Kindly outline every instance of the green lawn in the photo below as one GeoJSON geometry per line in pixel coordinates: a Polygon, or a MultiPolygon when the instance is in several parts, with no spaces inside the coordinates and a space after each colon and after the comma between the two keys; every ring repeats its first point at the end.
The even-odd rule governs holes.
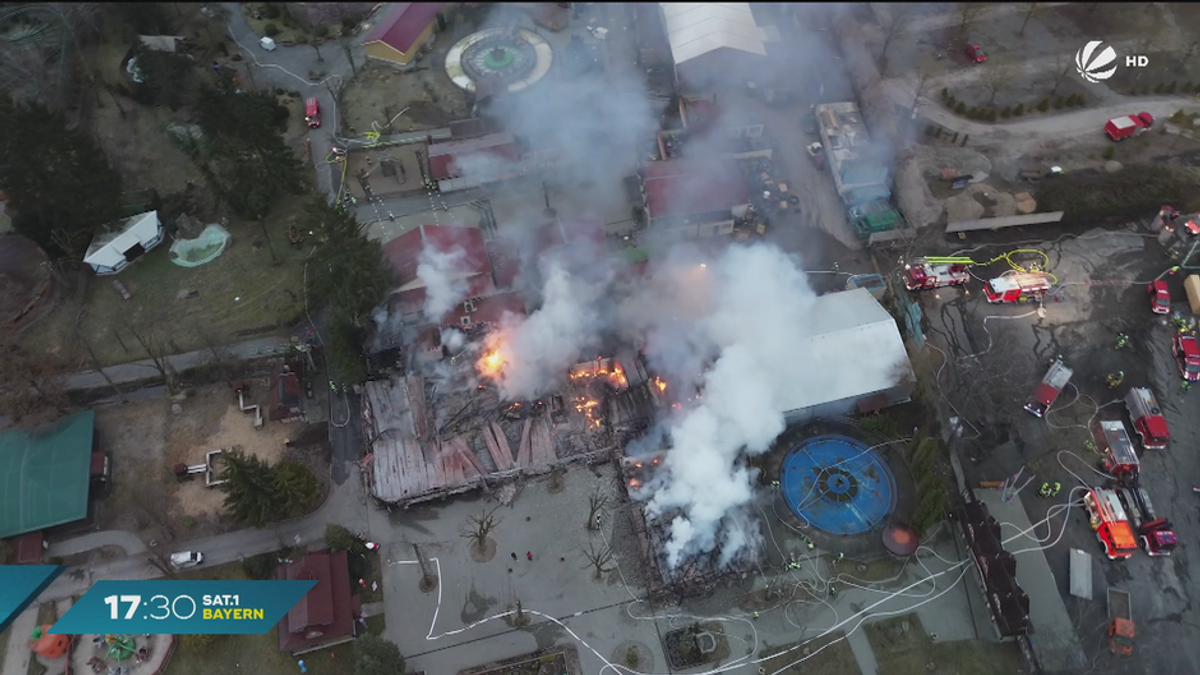
{"type": "Polygon", "coordinates": [[[838,640],[844,634],[837,632],[808,643],[803,647],[791,649],[801,643],[794,643],[773,647],[763,648],[762,654],[780,654],[762,663],[767,673],[773,673],[787,667],[779,675],[800,675],[810,673],[827,673],[831,675],[838,675],[858,673],[859,668],[848,643],[844,640],[838,640]],[[806,659],[799,663],[786,667],[801,659],[806,659]],[[806,649],[809,658],[804,658],[806,649]]]}
{"type": "MultiPolygon", "coordinates": [[[[269,248],[257,223],[231,222],[232,240],[219,258],[202,267],[184,268],[170,262],[169,239],[114,276],[94,277],[87,292],[80,329],[93,346],[99,360],[106,365],[144,359],[148,355],[133,335],[133,329],[151,332],[166,353],[181,353],[246,340],[276,332],[303,313],[303,260],[307,251],[294,248],[288,242],[288,222],[300,210],[306,196],[291,196],[275,208],[266,220],[269,248]],[[113,286],[118,280],[130,291],[131,299],[125,301],[113,286]],[[199,292],[195,298],[181,299],[189,291],[199,292]],[[273,265],[271,247],[280,262],[273,265]]],[[[82,360],[87,355],[74,332],[78,309],[68,300],[30,329],[25,344],[82,360]]]]}
{"type": "Polygon", "coordinates": [[[878,675],[918,675],[931,672],[929,664],[933,664],[936,672],[958,672],[976,675],[1007,675],[1023,672],[1023,663],[1017,644],[975,641],[933,642],[921,625],[915,614],[870,624],[864,627],[879,664],[878,675]],[[902,633],[894,628],[906,620],[910,629],[902,633]]]}
{"type": "MultiPolygon", "coordinates": [[[[299,672],[297,661],[303,659],[310,675],[343,675],[352,671],[353,642],[297,657],[278,652],[277,627],[273,629],[265,635],[240,635],[204,636],[199,639],[179,636],[175,652],[163,675],[191,675],[198,672],[207,675],[293,675],[299,672]]],[[[245,580],[247,577],[240,563],[230,563],[180,575],[180,578],[199,580],[219,579],[224,580],[245,580]]],[[[373,634],[381,634],[385,626],[385,618],[381,615],[367,618],[367,631],[373,634]]]]}

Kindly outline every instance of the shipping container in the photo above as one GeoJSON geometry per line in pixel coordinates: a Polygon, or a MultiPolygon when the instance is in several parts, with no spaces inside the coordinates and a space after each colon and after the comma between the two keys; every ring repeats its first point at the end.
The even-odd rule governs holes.
{"type": "Polygon", "coordinates": [[[1200,314],[1200,275],[1189,275],[1184,282],[1184,286],[1191,310],[1193,314],[1200,314]]]}

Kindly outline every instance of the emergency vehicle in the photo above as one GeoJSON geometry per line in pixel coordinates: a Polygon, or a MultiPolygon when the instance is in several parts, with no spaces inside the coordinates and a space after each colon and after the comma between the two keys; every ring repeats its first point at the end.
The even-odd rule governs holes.
{"type": "Polygon", "coordinates": [[[1167,449],[1170,439],[1170,435],[1166,421],[1152,391],[1148,388],[1142,387],[1135,387],[1130,389],[1125,398],[1125,402],[1134,430],[1139,436],[1143,448],[1153,450],[1167,449]]]}
{"type": "Polygon", "coordinates": [[[1008,274],[991,280],[984,284],[984,291],[988,302],[994,304],[1003,303],[1026,302],[1032,300],[1039,300],[1049,292],[1052,284],[1050,275],[1042,272],[1020,272],[1013,274],[1008,274]]]}
{"type": "Polygon", "coordinates": [[[1174,338],[1172,344],[1173,353],[1176,359],[1181,377],[1188,382],[1195,382],[1200,381],[1200,347],[1197,343],[1195,336],[1190,334],[1177,334],[1174,338]]]}
{"type": "Polygon", "coordinates": [[[1024,406],[1024,409],[1038,417],[1045,415],[1072,377],[1073,371],[1069,368],[1058,357],[1052,364],[1031,398],[1024,406]]]}
{"type": "Polygon", "coordinates": [[[1140,473],[1140,462],[1122,421],[1101,421],[1093,429],[1093,434],[1097,447],[1103,458],[1103,469],[1118,480],[1131,484],[1135,483],[1140,473]]]}
{"type": "Polygon", "coordinates": [[[320,105],[318,99],[314,97],[306,98],[305,105],[305,120],[309,128],[319,128],[321,124],[320,105]]]}
{"type": "Polygon", "coordinates": [[[1170,556],[1178,544],[1177,536],[1173,530],[1173,525],[1168,519],[1157,517],[1147,492],[1136,485],[1136,480],[1123,482],[1117,492],[1138,536],[1138,542],[1148,555],[1155,557],[1170,556]]]}
{"type": "Polygon", "coordinates": [[[1138,545],[1124,509],[1116,492],[1110,489],[1092,488],[1084,496],[1083,501],[1088,512],[1090,525],[1101,544],[1107,557],[1111,560],[1126,559],[1132,556],[1137,549],[1138,545]]]}
{"type": "Polygon", "coordinates": [[[907,290],[913,291],[965,285],[971,278],[967,270],[967,263],[934,263],[921,259],[910,264],[906,264],[903,276],[904,283],[907,290]]]}

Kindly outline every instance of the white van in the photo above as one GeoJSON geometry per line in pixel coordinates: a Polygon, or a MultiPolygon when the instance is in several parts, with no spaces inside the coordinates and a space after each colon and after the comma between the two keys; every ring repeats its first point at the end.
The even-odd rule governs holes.
{"type": "Polygon", "coordinates": [[[264,50],[269,51],[274,51],[276,48],[276,43],[272,38],[263,36],[260,41],[260,45],[264,50]]]}
{"type": "Polygon", "coordinates": [[[171,565],[177,569],[181,569],[193,567],[201,565],[204,559],[203,554],[197,551],[188,551],[184,552],[179,552],[171,554],[170,559],[171,565]]]}

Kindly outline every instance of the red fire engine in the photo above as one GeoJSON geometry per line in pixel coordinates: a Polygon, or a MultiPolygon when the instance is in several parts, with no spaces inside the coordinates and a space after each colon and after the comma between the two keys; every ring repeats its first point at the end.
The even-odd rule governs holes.
{"type": "Polygon", "coordinates": [[[903,275],[904,284],[907,290],[913,291],[965,285],[971,279],[965,263],[932,263],[922,259],[906,265],[903,275]]]}
{"type": "Polygon", "coordinates": [[[1031,398],[1024,406],[1027,411],[1038,417],[1045,415],[1072,377],[1073,371],[1064,364],[1060,358],[1056,358],[1031,398]]]}
{"type": "Polygon", "coordinates": [[[1130,389],[1125,398],[1125,403],[1135,430],[1140,437],[1143,449],[1157,450],[1167,448],[1170,440],[1170,435],[1166,421],[1158,404],[1151,390],[1143,387],[1135,387],[1130,389]]]}
{"type": "Polygon", "coordinates": [[[987,300],[991,303],[1005,303],[1024,302],[1040,299],[1048,293],[1052,285],[1051,276],[1043,272],[1021,272],[1002,276],[989,281],[983,286],[987,300]]]}
{"type": "Polygon", "coordinates": [[[1095,488],[1088,490],[1083,500],[1089,514],[1090,525],[1095,532],[1109,560],[1126,559],[1132,556],[1137,549],[1138,545],[1124,509],[1116,492],[1108,489],[1095,488]]]}
{"type": "Polygon", "coordinates": [[[1100,421],[1092,431],[1098,449],[1103,457],[1103,466],[1105,471],[1119,480],[1130,484],[1135,483],[1140,473],[1140,462],[1123,422],[1119,421],[1100,421]]]}

